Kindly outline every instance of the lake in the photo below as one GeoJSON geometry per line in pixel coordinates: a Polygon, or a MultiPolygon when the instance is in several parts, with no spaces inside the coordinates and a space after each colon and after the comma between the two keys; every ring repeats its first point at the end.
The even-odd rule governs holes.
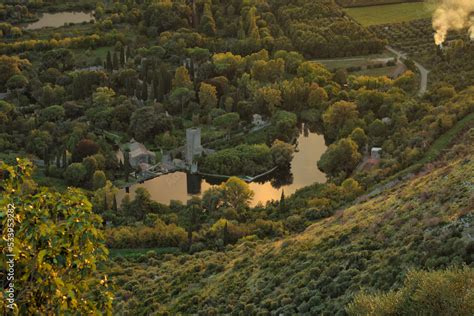
{"type": "Polygon", "coordinates": [[[76,24],[84,22],[88,22],[94,19],[93,12],[59,12],[55,13],[45,13],[41,14],[38,21],[24,25],[24,29],[28,30],[32,30],[39,29],[45,27],[55,27],[53,28],[64,26],[65,23],[71,23],[76,24]]]}
{"type": "MultiPolygon", "coordinates": [[[[286,197],[299,189],[317,182],[323,184],[326,180],[326,175],[317,168],[317,162],[326,149],[324,138],[322,135],[312,132],[306,129],[306,131],[301,133],[297,140],[298,146],[291,163],[290,173],[278,172],[258,182],[249,183],[250,188],[256,193],[251,204],[254,206],[260,202],[264,204],[268,201],[273,200],[279,200],[284,189],[286,197]]],[[[133,198],[135,189],[139,187],[146,188],[150,193],[152,199],[163,204],[167,204],[172,200],[178,200],[184,203],[194,195],[200,196],[206,190],[222,181],[211,179],[205,179],[198,175],[191,175],[184,172],[175,172],[149,180],[141,184],[137,184],[130,187],[130,198],[133,198]]],[[[120,202],[125,195],[125,190],[121,189],[117,195],[118,202],[120,202]]]]}

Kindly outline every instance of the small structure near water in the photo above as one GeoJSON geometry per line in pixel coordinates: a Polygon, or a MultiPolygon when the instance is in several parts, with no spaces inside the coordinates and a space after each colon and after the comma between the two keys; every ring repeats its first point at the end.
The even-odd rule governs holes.
{"type": "Polygon", "coordinates": [[[369,157],[373,160],[380,160],[381,156],[382,148],[378,147],[372,147],[371,150],[371,157],[369,157]]]}

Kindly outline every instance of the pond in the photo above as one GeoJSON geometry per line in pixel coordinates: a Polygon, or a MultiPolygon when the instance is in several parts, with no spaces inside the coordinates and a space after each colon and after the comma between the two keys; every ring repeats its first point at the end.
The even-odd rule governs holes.
{"type": "Polygon", "coordinates": [[[64,26],[65,23],[71,23],[76,24],[84,22],[88,22],[94,19],[93,12],[59,12],[55,13],[47,13],[41,14],[38,21],[24,25],[24,29],[28,30],[32,30],[39,29],[45,27],[55,27],[53,28],[64,26]]]}
{"type": "MultiPolygon", "coordinates": [[[[323,136],[305,129],[301,133],[297,140],[298,146],[293,158],[289,172],[277,172],[258,182],[253,182],[249,184],[250,188],[256,193],[251,204],[254,206],[260,202],[264,204],[268,201],[273,200],[279,200],[283,190],[286,196],[290,195],[299,189],[317,182],[323,184],[326,180],[326,175],[317,168],[317,162],[326,149],[325,141],[323,136]]],[[[147,188],[153,200],[167,205],[171,200],[178,200],[184,203],[194,195],[200,196],[205,191],[214,185],[220,184],[220,180],[203,178],[198,175],[191,175],[184,172],[175,172],[149,180],[141,184],[137,184],[130,187],[130,196],[131,200],[137,187],[147,188]]],[[[116,195],[119,203],[126,194],[124,188],[116,195]]]]}

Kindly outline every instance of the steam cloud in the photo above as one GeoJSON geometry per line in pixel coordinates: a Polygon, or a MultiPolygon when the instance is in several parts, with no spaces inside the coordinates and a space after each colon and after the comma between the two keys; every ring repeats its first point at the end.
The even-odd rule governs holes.
{"type": "Polygon", "coordinates": [[[461,30],[467,27],[471,40],[474,40],[474,0],[440,0],[440,1],[433,15],[433,27],[436,32],[434,36],[435,44],[440,45],[445,41],[448,30],[461,30]]]}

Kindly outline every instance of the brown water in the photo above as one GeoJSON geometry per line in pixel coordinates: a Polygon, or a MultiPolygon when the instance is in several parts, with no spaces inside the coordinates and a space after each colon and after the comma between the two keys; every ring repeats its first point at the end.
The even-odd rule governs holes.
{"type": "Polygon", "coordinates": [[[55,13],[45,13],[41,15],[39,20],[35,22],[28,24],[24,27],[27,30],[32,30],[39,29],[45,27],[59,27],[64,26],[65,23],[72,23],[76,24],[84,22],[88,22],[92,19],[94,19],[93,13],[89,12],[90,13],[82,12],[59,12],[55,13]]]}
{"type": "MultiPolygon", "coordinates": [[[[291,172],[293,176],[293,180],[291,184],[285,184],[278,188],[272,185],[271,179],[261,183],[254,182],[249,184],[250,187],[255,193],[252,203],[253,207],[260,202],[264,203],[271,200],[279,200],[283,189],[287,197],[299,189],[317,182],[323,184],[326,180],[326,176],[318,169],[316,164],[320,157],[325,152],[326,148],[323,136],[315,133],[310,133],[306,135],[301,134],[298,139],[298,152],[295,152],[291,165],[291,172]]],[[[139,187],[145,188],[150,192],[152,199],[161,203],[167,204],[172,200],[178,200],[184,203],[193,196],[190,192],[201,192],[194,195],[201,195],[204,191],[213,186],[210,181],[195,175],[188,175],[183,172],[177,172],[152,179],[142,184],[137,184],[130,187],[130,198],[133,198],[135,189],[139,187]]],[[[120,190],[117,197],[119,202],[126,195],[125,190],[120,190]]]]}

